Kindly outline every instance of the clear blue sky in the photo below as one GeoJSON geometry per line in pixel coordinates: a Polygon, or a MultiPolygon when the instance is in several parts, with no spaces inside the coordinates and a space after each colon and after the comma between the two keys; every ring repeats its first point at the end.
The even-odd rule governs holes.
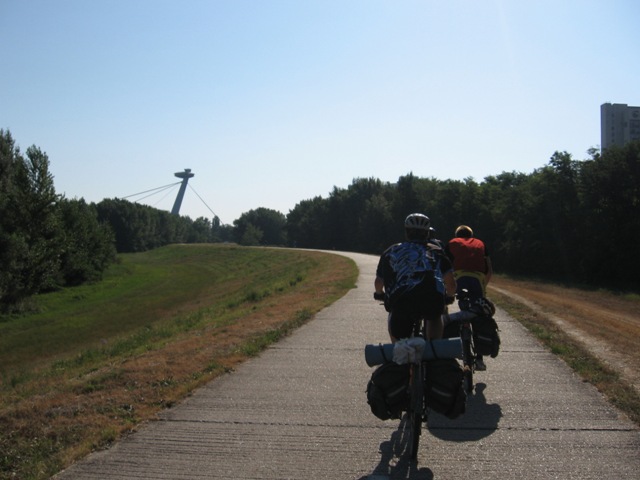
{"type": "MultiPolygon", "coordinates": [[[[91,202],[131,195],[180,181],[172,175],[189,167],[195,172],[181,209],[183,215],[212,217],[209,207],[227,225],[247,211],[263,206],[287,214],[298,202],[348,187],[355,178],[372,177],[391,182],[408,173],[441,179],[483,178],[506,171],[530,172],[545,165],[555,151],[568,151],[576,159],[588,158],[587,150],[600,144],[600,104],[607,102],[640,105],[640,3],[636,0],[485,0],[359,1],[335,0],[0,0],[0,128],[9,129],[22,151],[35,144],[48,154],[57,193],[91,202]]],[[[140,201],[170,211],[178,187],[140,201]]]]}

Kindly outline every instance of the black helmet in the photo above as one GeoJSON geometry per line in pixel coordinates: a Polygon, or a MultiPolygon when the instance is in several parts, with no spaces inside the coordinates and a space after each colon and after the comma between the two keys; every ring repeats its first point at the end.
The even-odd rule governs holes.
{"type": "Polygon", "coordinates": [[[430,229],[430,219],[426,215],[418,213],[412,213],[406,217],[404,225],[406,229],[418,230],[422,230],[428,233],[430,229]]]}

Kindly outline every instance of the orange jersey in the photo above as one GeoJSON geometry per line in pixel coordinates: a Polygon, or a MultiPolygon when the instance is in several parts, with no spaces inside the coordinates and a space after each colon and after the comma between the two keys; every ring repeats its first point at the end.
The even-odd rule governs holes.
{"type": "Polygon", "coordinates": [[[450,240],[447,246],[448,253],[453,257],[453,264],[454,270],[465,270],[485,273],[487,272],[485,244],[480,240],[476,238],[467,238],[457,237],[450,240]]]}

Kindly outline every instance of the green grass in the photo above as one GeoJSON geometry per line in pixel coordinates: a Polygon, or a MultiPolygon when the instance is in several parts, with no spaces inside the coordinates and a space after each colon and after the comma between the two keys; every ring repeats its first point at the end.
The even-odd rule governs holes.
{"type": "Polygon", "coordinates": [[[274,294],[293,288],[312,274],[317,261],[312,254],[293,251],[203,246],[171,246],[144,253],[120,256],[121,261],[108,271],[103,282],[40,296],[36,303],[38,311],[29,315],[8,317],[0,320],[0,379],[12,378],[14,384],[31,369],[45,362],[53,363],[55,369],[70,363],[80,364],[143,350],[181,332],[192,330],[205,323],[217,322],[222,325],[256,303],[274,294]]]}
{"type": "Polygon", "coordinates": [[[255,355],[308,320],[320,309],[336,300],[354,286],[357,275],[356,265],[345,257],[301,250],[250,248],[227,245],[174,245],[139,254],[122,255],[101,282],[40,296],[31,302],[35,309],[30,313],[0,317],[0,480],[14,478],[39,480],[49,477],[76,459],[113,442],[159,410],[173,405],[194,389],[218,375],[228,371],[240,360],[255,355]],[[268,329],[252,322],[254,318],[273,319],[268,329]],[[148,357],[161,364],[167,362],[162,368],[146,368],[148,357]],[[223,336],[232,329],[235,335],[230,339],[223,336]],[[172,355],[184,360],[179,366],[172,355]]]}

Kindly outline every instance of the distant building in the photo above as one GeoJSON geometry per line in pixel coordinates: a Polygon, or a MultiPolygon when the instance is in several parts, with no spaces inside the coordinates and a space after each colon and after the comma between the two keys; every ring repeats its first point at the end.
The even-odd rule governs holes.
{"type": "Polygon", "coordinates": [[[640,107],[629,106],[625,104],[616,104],[606,103],[601,105],[601,151],[613,145],[622,146],[633,140],[640,140],[640,107]]]}

